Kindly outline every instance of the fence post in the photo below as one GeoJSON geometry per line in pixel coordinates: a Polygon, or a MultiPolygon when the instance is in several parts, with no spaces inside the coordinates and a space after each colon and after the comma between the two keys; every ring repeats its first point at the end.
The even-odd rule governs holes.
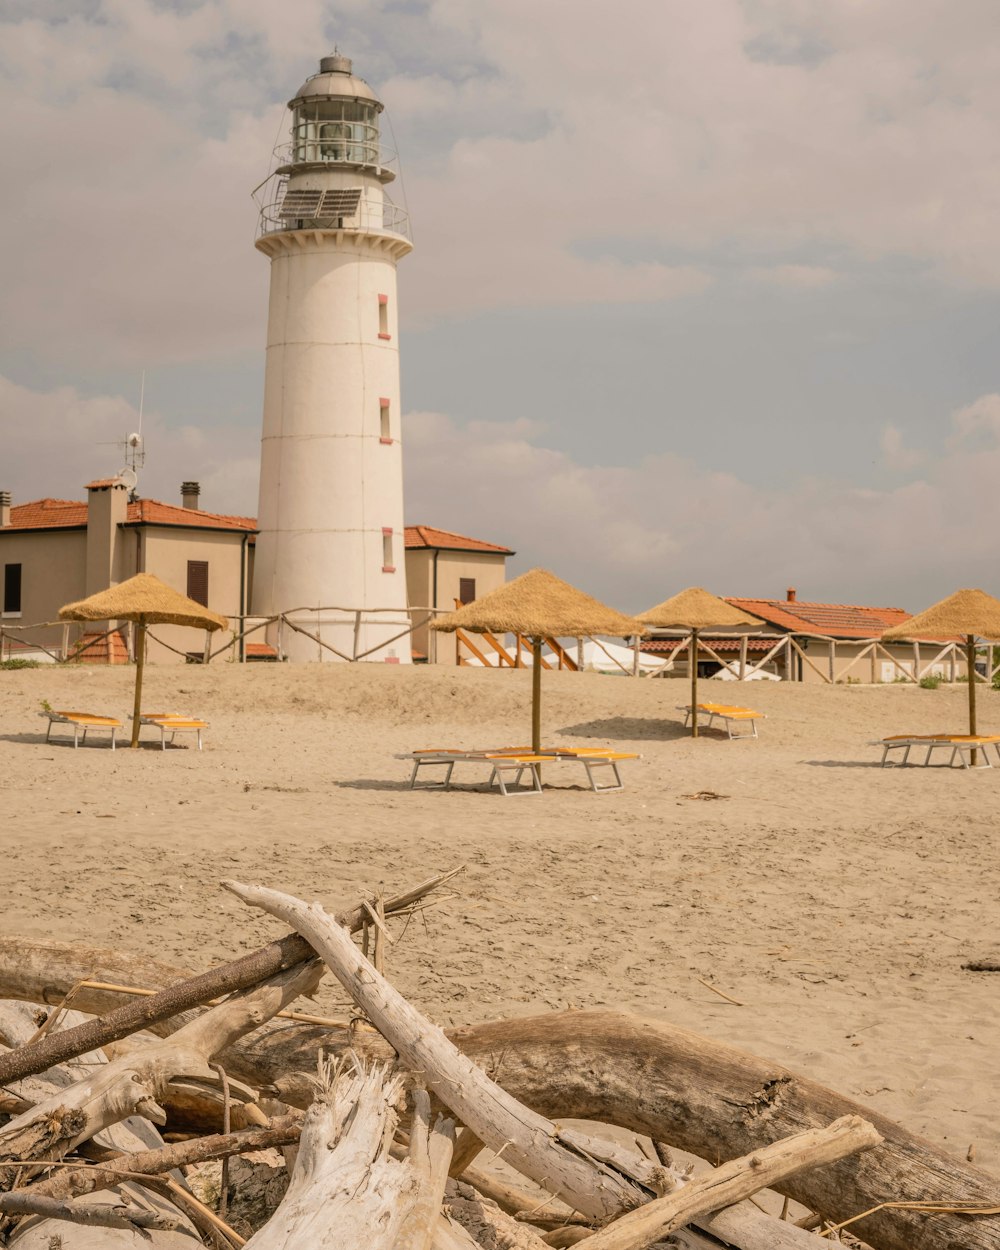
{"type": "Polygon", "coordinates": [[[878,684],[877,677],[877,654],[878,648],[877,643],[873,643],[870,662],[870,684],[878,684]]]}
{"type": "Polygon", "coordinates": [[[278,616],[277,626],[276,641],[277,657],[279,662],[284,661],[283,635],[284,633],[284,616],[282,614],[278,616]]]}
{"type": "Polygon", "coordinates": [[[743,634],[740,639],[739,662],[739,679],[741,682],[745,680],[746,672],[748,644],[748,638],[746,634],[743,634]]]}
{"type": "Polygon", "coordinates": [[[352,659],[357,662],[359,648],[361,625],[361,611],[356,609],[355,614],[352,659]]]}
{"type": "Polygon", "coordinates": [[[836,678],[836,643],[835,639],[831,637],[828,644],[829,650],[829,679],[831,684],[835,684],[836,678]]]}
{"type": "Polygon", "coordinates": [[[640,674],[640,635],[633,635],[633,658],[632,675],[637,678],[640,674]]]}
{"type": "Polygon", "coordinates": [[[210,661],[211,647],[211,632],[206,629],[202,661],[203,665],[207,665],[210,661]]]}

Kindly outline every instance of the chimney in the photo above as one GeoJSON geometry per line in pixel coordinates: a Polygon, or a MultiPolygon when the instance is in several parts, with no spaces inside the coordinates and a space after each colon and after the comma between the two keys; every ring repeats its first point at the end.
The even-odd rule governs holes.
{"type": "Polygon", "coordinates": [[[791,603],[797,602],[796,601],[797,596],[795,587],[789,587],[786,591],[786,602],[791,603]]]}
{"type": "Polygon", "coordinates": [[[11,523],[11,494],[7,491],[0,491],[0,527],[8,527],[11,523]]]}
{"type": "Polygon", "coordinates": [[[200,484],[196,481],[184,481],[181,486],[182,507],[197,511],[199,507],[200,484]]]}

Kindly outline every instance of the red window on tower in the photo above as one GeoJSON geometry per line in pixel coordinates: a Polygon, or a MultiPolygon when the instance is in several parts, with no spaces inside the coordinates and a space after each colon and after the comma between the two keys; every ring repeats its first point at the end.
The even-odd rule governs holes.
{"type": "Polygon", "coordinates": [[[392,444],[390,412],[390,400],[386,397],[379,398],[380,416],[380,442],[383,444],[392,444]]]}
{"type": "Polygon", "coordinates": [[[379,320],[379,327],[378,338],[384,340],[391,340],[391,334],[389,333],[388,316],[388,295],[384,294],[379,294],[378,298],[379,320]]]}

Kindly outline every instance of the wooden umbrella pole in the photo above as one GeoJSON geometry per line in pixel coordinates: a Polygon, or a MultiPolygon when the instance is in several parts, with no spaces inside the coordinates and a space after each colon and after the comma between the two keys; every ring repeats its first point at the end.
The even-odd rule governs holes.
{"type": "MultiPolygon", "coordinates": [[[[977,729],[975,679],[976,674],[975,663],[975,644],[974,635],[969,634],[966,641],[969,690],[969,735],[977,735],[977,729]]],[[[971,754],[971,763],[973,767],[977,766],[977,752],[974,747],[971,754]]]]}
{"type": "Polygon", "coordinates": [[[532,751],[537,755],[540,751],[541,742],[540,729],[541,670],[541,661],[542,639],[536,636],[532,638],[532,655],[533,659],[532,672],[532,751]]]}
{"type": "Polygon", "coordinates": [[[141,709],[142,682],[146,648],[146,636],[147,626],[144,618],[140,617],[137,623],[138,627],[136,633],[136,675],[132,730],[130,746],[133,750],[138,747],[141,709]]]}
{"type": "Polygon", "coordinates": [[[699,737],[698,728],[697,683],[698,672],[697,668],[698,648],[698,629],[692,629],[689,659],[691,674],[691,710],[692,738],[699,737]]]}

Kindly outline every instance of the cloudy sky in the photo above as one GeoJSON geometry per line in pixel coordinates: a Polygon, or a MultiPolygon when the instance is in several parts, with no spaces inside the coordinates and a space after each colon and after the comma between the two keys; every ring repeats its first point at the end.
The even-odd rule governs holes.
{"type": "Polygon", "coordinates": [[[143,495],[176,500],[181,479],[199,478],[208,510],[255,513],[268,262],[253,249],[257,213],[250,197],[288,123],[284,103],[336,43],[386,101],[417,248],[400,266],[406,517],[515,547],[517,572],[540,563],[624,609],[640,609],[693,582],[722,593],[803,598],[919,607],[963,584],[1000,592],[995,538],[1000,523],[1000,12],[992,0],[349,0],[1,0],[0,146],[6,166],[0,324],[1,483],[16,499],[83,497],[83,483],[120,466],[117,442],[133,427],[145,370],[143,495]]]}

